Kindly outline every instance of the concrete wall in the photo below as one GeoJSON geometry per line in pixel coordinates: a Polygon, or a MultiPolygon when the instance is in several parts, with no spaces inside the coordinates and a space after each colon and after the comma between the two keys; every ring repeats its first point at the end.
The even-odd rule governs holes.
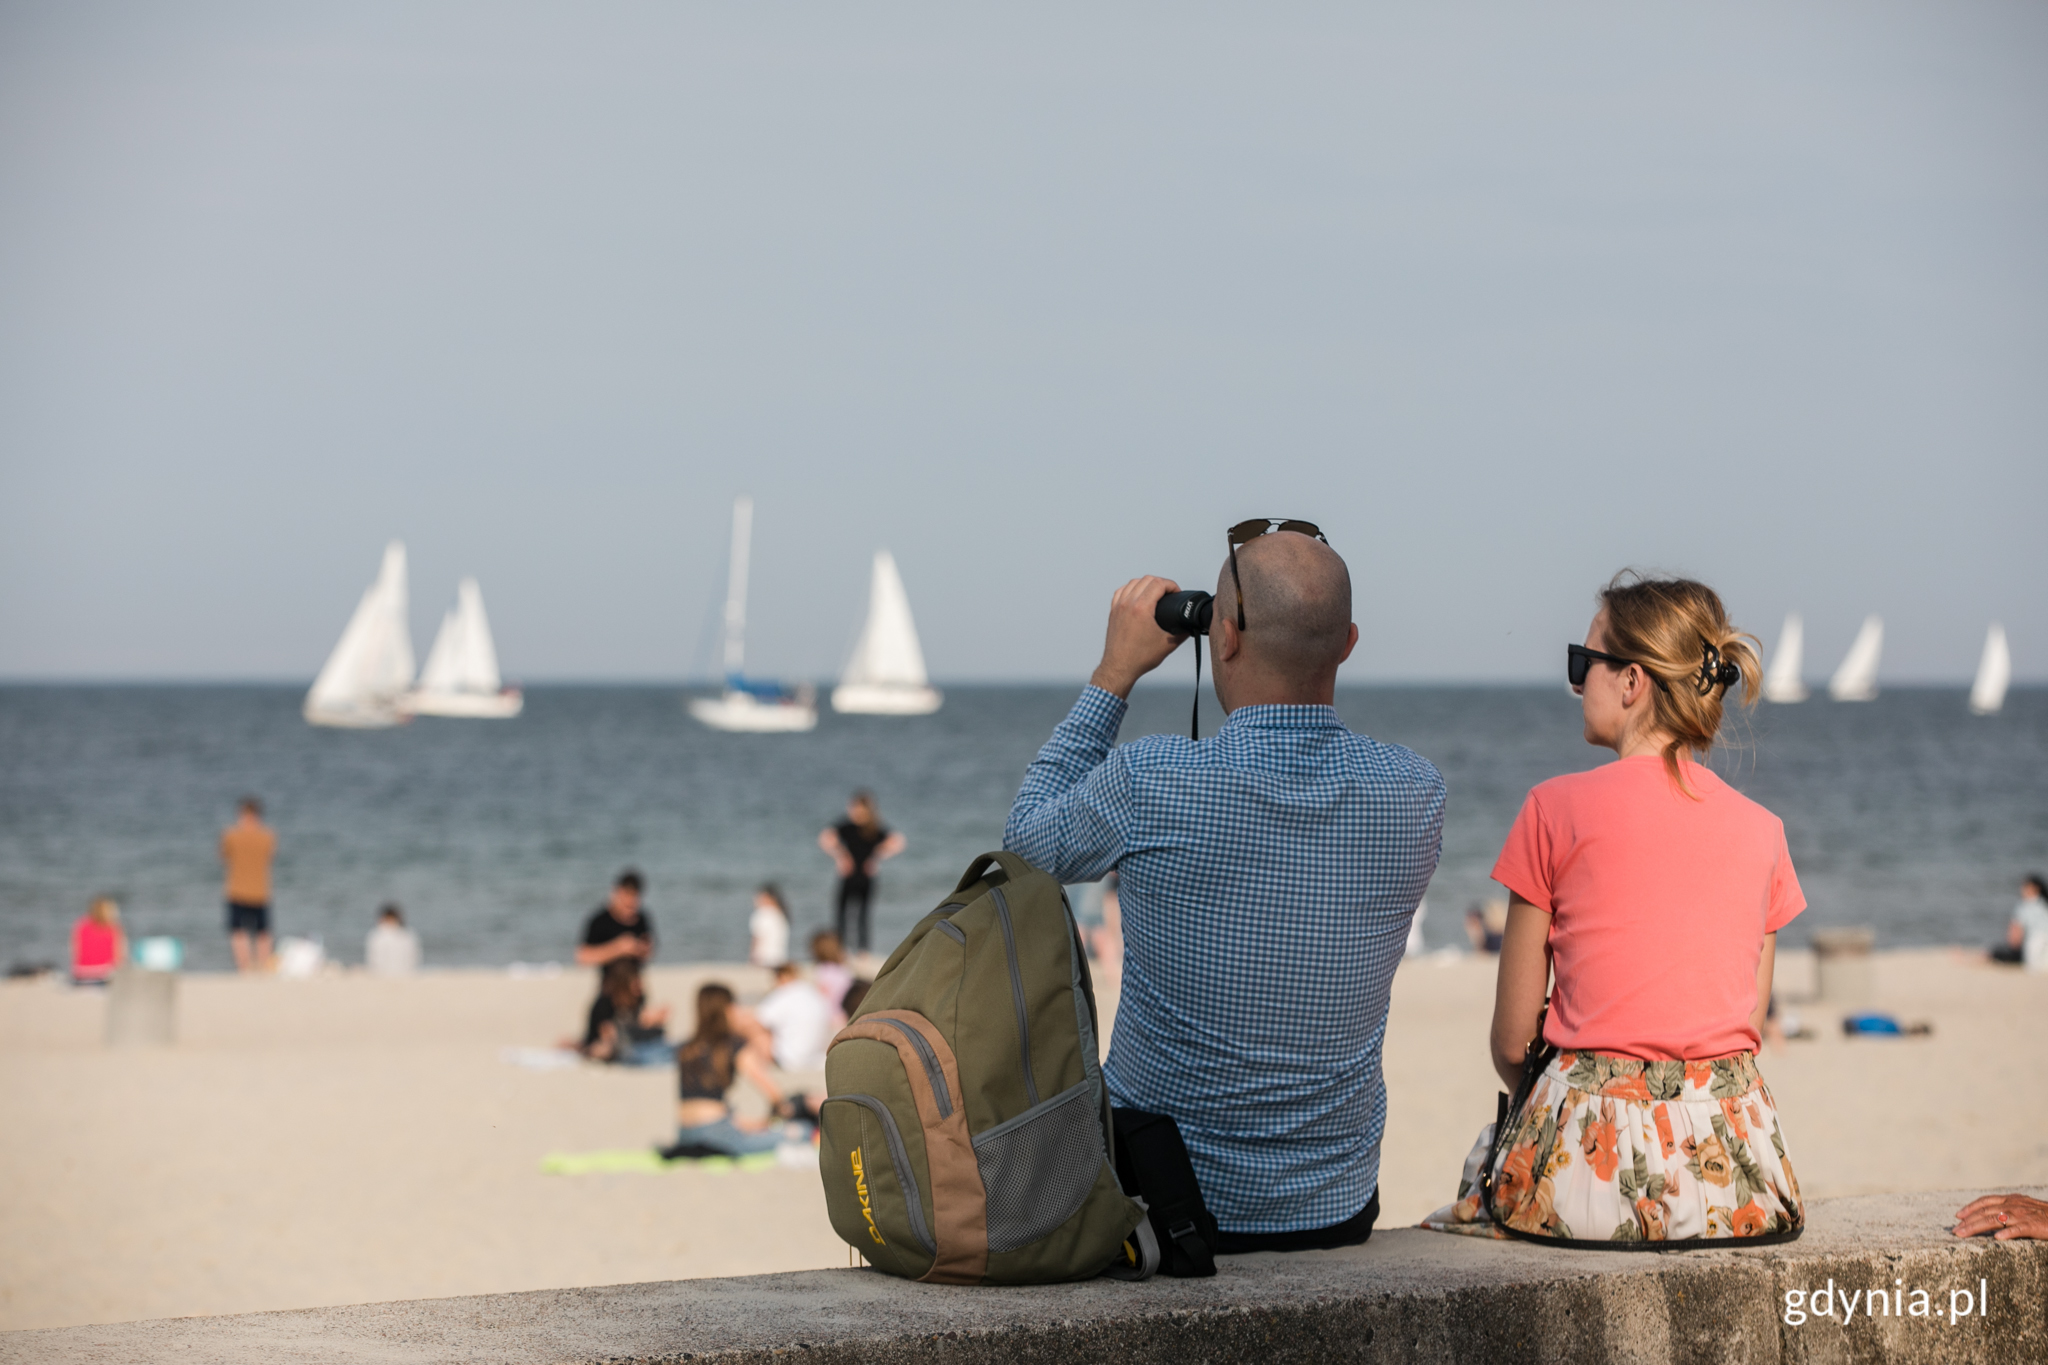
{"type": "Polygon", "coordinates": [[[1387,1228],[1364,1247],[1334,1252],[1228,1258],[1214,1280],[1093,1283],[1025,1289],[957,1289],[906,1284],[865,1269],[672,1282],[0,1334],[0,1362],[174,1361],[189,1365],[319,1361],[487,1363],[761,1361],[797,1354],[816,1364],[1110,1360],[1122,1365],[1263,1361],[1869,1362],[2048,1362],[2048,1243],[1952,1239],[1949,1215],[1976,1192],[1843,1199],[1810,1205],[1808,1234],[1788,1247],[1654,1254],[1566,1252],[1387,1228]],[[1846,1323],[1837,1297],[1834,1316],[1788,1322],[1786,1293],[1819,1293],[1831,1285],[1837,1293],[1923,1290],[1934,1316],[1868,1316],[1862,1301],[1846,1323]]]}

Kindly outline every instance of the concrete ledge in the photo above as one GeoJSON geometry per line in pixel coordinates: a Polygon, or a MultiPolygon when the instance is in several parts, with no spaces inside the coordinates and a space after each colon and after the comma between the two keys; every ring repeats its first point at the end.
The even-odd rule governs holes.
{"type": "Polygon", "coordinates": [[[0,1362],[470,1362],[517,1365],[587,1362],[762,1361],[800,1351],[813,1362],[1074,1362],[1361,1361],[1780,1362],[2037,1362],[2048,1359],[2048,1242],[1957,1241],[1945,1231],[1952,1211],[1981,1191],[1840,1199],[1811,1205],[1809,1233],[1789,1247],[1670,1254],[1578,1253],[1390,1228],[1350,1251],[1230,1258],[1212,1281],[1097,1282],[1030,1289],[957,1289],[907,1284],[864,1269],[671,1282],[0,1334],[0,1362]],[[1934,1317],[1842,1315],[1787,1322],[1786,1292],[1821,1291],[1924,1290],[1934,1317]],[[1949,1317],[1964,1292],[1974,1301],[1968,1316],[1949,1317]]]}

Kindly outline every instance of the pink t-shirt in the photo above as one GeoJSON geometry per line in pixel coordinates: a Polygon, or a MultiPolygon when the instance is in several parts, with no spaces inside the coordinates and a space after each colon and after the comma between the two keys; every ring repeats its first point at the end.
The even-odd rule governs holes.
{"type": "Polygon", "coordinates": [[[1792,920],[1806,905],[1791,863],[1781,820],[1696,763],[1682,765],[1696,800],[1672,784],[1660,755],[1649,753],[1546,781],[1531,790],[1492,872],[1493,879],[1552,917],[1548,937],[1555,979],[1544,1037],[1561,1048],[1604,1051],[1649,1060],[1713,1058],[1759,1046],[1750,1022],[1763,937],[1792,920]]]}
{"type": "Polygon", "coordinates": [[[103,925],[83,916],[75,923],[73,933],[73,976],[80,979],[98,979],[112,974],[117,954],[116,930],[110,925],[103,925]]]}

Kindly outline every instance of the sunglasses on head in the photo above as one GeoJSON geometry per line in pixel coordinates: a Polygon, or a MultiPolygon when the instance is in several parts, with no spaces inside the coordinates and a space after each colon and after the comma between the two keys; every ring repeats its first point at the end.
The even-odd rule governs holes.
{"type": "Polygon", "coordinates": [[[1277,532],[1292,532],[1309,536],[1328,545],[1327,537],[1314,523],[1292,519],[1259,518],[1243,521],[1231,527],[1227,533],[1233,582],[1236,592],[1236,627],[1241,633],[1247,628],[1243,604],[1244,594],[1237,558],[1238,547],[1266,534],[1277,532]]]}
{"type": "Polygon", "coordinates": [[[1567,674],[1570,685],[1574,687],[1583,686],[1588,675],[1591,663],[1596,660],[1620,668],[1631,666],[1643,667],[1645,673],[1661,690],[1668,690],[1663,680],[1638,661],[1595,650],[1576,644],[1570,644],[1567,650],[1567,674]]]}

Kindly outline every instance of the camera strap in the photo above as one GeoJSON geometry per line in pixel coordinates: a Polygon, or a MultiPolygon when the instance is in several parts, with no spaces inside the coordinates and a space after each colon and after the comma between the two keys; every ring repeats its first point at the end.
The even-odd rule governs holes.
{"type": "Polygon", "coordinates": [[[1196,634],[1190,637],[1194,646],[1195,678],[1194,698],[1191,707],[1191,741],[1199,741],[1199,710],[1201,669],[1202,635],[1196,634]]]}

